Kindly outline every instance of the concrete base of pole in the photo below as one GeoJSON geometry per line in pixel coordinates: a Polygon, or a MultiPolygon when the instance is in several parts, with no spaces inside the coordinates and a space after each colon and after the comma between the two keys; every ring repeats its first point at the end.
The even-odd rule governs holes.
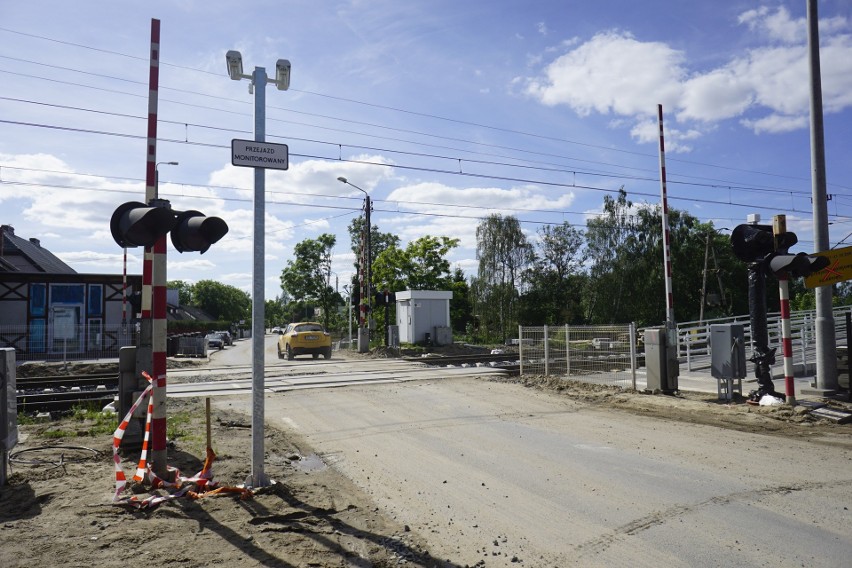
{"type": "Polygon", "coordinates": [[[813,395],[818,396],[822,398],[828,398],[832,397],[837,394],[837,391],[833,389],[819,388],[812,384],[810,388],[805,387],[800,390],[802,395],[813,395]]]}
{"type": "Polygon", "coordinates": [[[272,486],[274,482],[263,472],[258,472],[251,474],[245,479],[244,484],[247,488],[256,489],[272,486]]]}
{"type": "Polygon", "coordinates": [[[358,327],[358,333],[357,340],[359,353],[365,353],[369,352],[369,329],[362,327],[358,327]]]}

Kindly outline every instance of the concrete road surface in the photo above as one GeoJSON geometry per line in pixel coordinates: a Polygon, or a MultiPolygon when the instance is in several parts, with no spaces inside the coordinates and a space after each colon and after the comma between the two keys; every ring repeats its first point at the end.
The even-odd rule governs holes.
{"type": "MultiPolygon", "coordinates": [[[[829,444],[738,432],[599,409],[520,386],[472,378],[449,379],[296,391],[266,396],[266,421],[296,433],[324,459],[373,496],[377,505],[427,539],[433,553],[458,565],[547,567],[564,566],[852,566],[852,443],[829,444]]],[[[213,404],[250,412],[250,399],[243,397],[216,397],[213,404]]]]}

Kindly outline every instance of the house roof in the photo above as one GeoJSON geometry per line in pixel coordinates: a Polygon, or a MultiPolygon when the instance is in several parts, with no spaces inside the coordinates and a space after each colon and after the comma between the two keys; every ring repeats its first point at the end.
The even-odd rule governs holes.
{"type": "Polygon", "coordinates": [[[34,238],[26,239],[16,236],[13,227],[9,225],[1,225],[0,230],[0,272],[40,273],[63,274],[76,274],[75,270],[61,260],[48,250],[42,247],[40,241],[34,238]]]}

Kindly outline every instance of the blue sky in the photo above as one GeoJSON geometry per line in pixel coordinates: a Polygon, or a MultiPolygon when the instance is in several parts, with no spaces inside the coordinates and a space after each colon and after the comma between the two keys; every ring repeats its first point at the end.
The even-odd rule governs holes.
{"type": "MultiPolygon", "coordinates": [[[[347,226],[360,213],[363,193],[336,180],[342,175],[372,195],[374,224],[408,242],[424,235],[456,237],[461,243],[451,256],[453,265],[475,274],[475,229],[479,219],[493,213],[517,216],[532,241],[541,225],[566,221],[581,228],[622,185],[636,205],[660,203],[657,104],[664,105],[669,206],[730,229],[757,212],[765,221],[783,213],[800,239],[800,250],[813,251],[805,0],[692,2],[572,1],[319,0],[222,2],[218,1],[34,1],[0,4],[0,222],[14,225],[17,236],[36,238],[79,272],[121,273],[122,251],[109,235],[109,218],[119,203],[144,199],[145,145],[151,17],[161,21],[161,60],[157,162],[178,161],[178,166],[160,165],[160,194],[178,210],[194,209],[226,219],[231,232],[205,254],[169,252],[168,279],[214,279],[251,291],[253,170],[230,166],[230,140],[253,138],[253,100],[246,81],[231,81],[226,74],[225,51],[241,50],[246,73],[261,65],[272,76],[279,57],[292,61],[290,90],[267,89],[267,141],[289,145],[290,170],[266,172],[266,298],[280,294],[279,277],[297,242],[329,232],[338,236],[333,269],[342,287],[354,271],[347,226]]],[[[819,1],[822,75],[831,244],[852,234],[852,5],[846,0],[819,1]]],[[[129,249],[129,272],[141,273],[142,249],[129,249]]]]}

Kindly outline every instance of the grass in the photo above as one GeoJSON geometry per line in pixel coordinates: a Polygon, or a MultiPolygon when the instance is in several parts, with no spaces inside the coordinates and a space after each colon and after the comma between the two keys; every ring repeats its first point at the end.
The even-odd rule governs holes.
{"type": "MultiPolygon", "coordinates": [[[[95,437],[107,435],[112,436],[118,425],[118,418],[115,414],[102,412],[99,405],[83,405],[73,407],[65,419],[57,423],[55,427],[47,429],[40,434],[45,438],[56,439],[91,437],[95,437]]],[[[185,411],[178,411],[167,416],[167,437],[172,441],[180,438],[190,441],[202,441],[203,436],[193,433],[190,427],[192,420],[192,413],[185,411]]],[[[17,420],[19,425],[31,425],[46,424],[43,420],[24,413],[18,413],[17,420]]]]}

